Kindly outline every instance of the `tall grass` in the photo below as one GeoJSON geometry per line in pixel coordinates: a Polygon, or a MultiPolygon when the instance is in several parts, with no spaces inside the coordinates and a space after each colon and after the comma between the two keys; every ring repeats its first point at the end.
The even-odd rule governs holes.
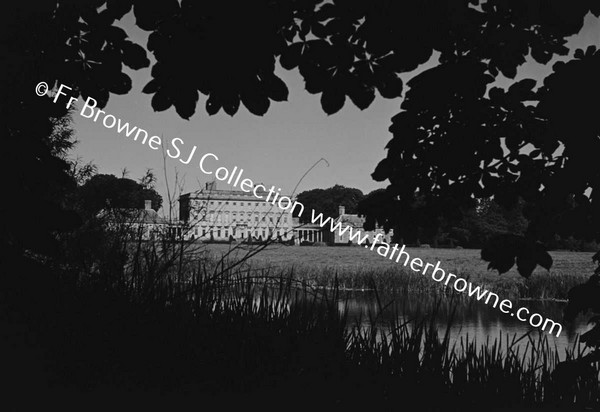
{"type": "MultiPolygon", "coordinates": [[[[450,344],[451,316],[444,331],[436,329],[435,314],[417,315],[403,323],[401,306],[378,304],[377,313],[364,313],[370,322],[348,318],[340,291],[347,279],[334,273],[313,273],[314,277],[291,270],[254,269],[246,260],[212,259],[180,237],[146,242],[126,231],[100,232],[102,240],[92,244],[93,253],[84,254],[84,263],[61,268],[61,275],[25,303],[16,296],[2,295],[2,301],[14,312],[27,313],[29,330],[36,335],[36,345],[24,346],[43,359],[44,367],[36,369],[36,385],[18,389],[25,392],[42,390],[69,394],[100,390],[105,398],[139,390],[145,396],[161,393],[199,405],[214,401],[223,405],[238,402],[315,407],[393,407],[413,404],[412,410],[479,410],[502,406],[566,405],[574,407],[599,405],[597,364],[584,378],[565,378],[552,373],[557,367],[558,356],[543,335],[520,337],[528,341],[525,353],[516,347],[517,337],[480,342],[464,337],[458,346],[450,344]],[[333,280],[324,288],[315,281],[321,275],[333,280]]],[[[363,281],[372,288],[382,287],[365,272],[363,281]]],[[[16,371],[30,352],[25,351],[12,365],[16,371]]],[[[586,352],[572,352],[568,354],[576,363],[586,352]]],[[[36,287],[28,282],[21,282],[22,291],[36,287]]],[[[426,280],[412,275],[415,286],[426,280]]],[[[16,333],[14,323],[4,322],[16,333]]]]}
{"type": "MultiPolygon", "coordinates": [[[[369,291],[375,289],[390,294],[400,294],[405,293],[429,295],[451,294],[452,293],[433,280],[428,275],[424,276],[402,267],[378,267],[358,266],[350,268],[341,268],[334,265],[316,266],[309,264],[290,265],[276,266],[279,271],[294,271],[296,277],[303,280],[315,288],[331,288],[336,281],[340,290],[363,291],[369,291]]],[[[555,300],[566,301],[569,289],[581,283],[581,275],[577,274],[560,273],[551,275],[537,274],[529,278],[496,276],[492,278],[483,278],[475,274],[450,271],[472,281],[475,285],[479,285],[505,298],[513,300],[555,300]]],[[[270,267],[262,262],[254,262],[254,267],[270,267]]]]}

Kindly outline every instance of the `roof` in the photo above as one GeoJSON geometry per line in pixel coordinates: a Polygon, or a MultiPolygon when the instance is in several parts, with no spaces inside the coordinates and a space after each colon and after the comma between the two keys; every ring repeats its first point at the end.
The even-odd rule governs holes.
{"type": "MultiPolygon", "coordinates": [[[[186,199],[213,200],[246,200],[258,202],[265,202],[269,194],[270,191],[256,190],[256,194],[262,196],[262,198],[256,197],[252,191],[247,192],[240,190],[226,190],[215,189],[211,190],[203,190],[196,192],[190,192],[180,196],[180,201],[186,199]]],[[[278,193],[278,197],[284,196],[289,197],[289,196],[278,193]]]]}

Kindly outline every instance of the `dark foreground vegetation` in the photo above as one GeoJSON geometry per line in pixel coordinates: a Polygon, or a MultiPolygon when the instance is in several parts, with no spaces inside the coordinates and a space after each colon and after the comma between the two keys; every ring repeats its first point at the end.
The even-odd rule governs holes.
{"type": "MultiPolygon", "coordinates": [[[[600,322],[582,338],[596,351],[559,365],[544,340],[533,340],[530,356],[468,344],[451,353],[443,330],[440,338],[425,320],[390,326],[387,338],[373,329],[352,331],[352,320],[339,317],[334,297],[296,300],[281,309],[279,305],[298,290],[285,275],[267,289],[262,274],[191,258],[173,244],[127,243],[94,227],[77,212],[71,194],[77,184],[64,157],[73,144],[64,129],[52,135],[67,108],[32,93],[39,81],[70,85],[74,96],[93,96],[104,109],[111,94],[127,94],[133,86],[123,66],[136,70],[150,66],[147,51],[154,55],[151,81],[144,87],[156,111],[174,108],[181,118],[189,118],[203,101],[207,114],[235,114],[242,106],[254,115],[264,115],[272,103],[288,99],[287,85],[275,74],[276,65],[300,72],[309,93],[319,95],[322,110],[333,115],[348,102],[363,110],[377,97],[403,98],[401,111],[391,119],[389,151],[371,176],[391,184],[358,209],[372,226],[377,222],[409,239],[436,235],[445,222],[460,219],[460,211],[474,207],[476,200],[491,197],[508,209],[524,199],[529,222],[525,233],[507,234],[483,249],[482,257],[501,273],[515,266],[525,278],[539,265],[547,269],[553,264],[545,249],[556,237],[600,241],[600,175],[596,164],[600,146],[597,108],[589,103],[599,95],[600,52],[595,45],[570,50],[566,39],[581,32],[586,17],[600,15],[599,2],[445,1],[414,2],[368,1],[212,2],[88,1],[44,0],[4,4],[2,100],[0,129],[3,140],[0,170],[9,200],[1,203],[0,254],[0,343],[3,404],[27,409],[33,403],[48,409],[54,398],[63,410],[77,393],[88,400],[75,409],[133,409],[121,399],[124,393],[155,408],[162,396],[171,410],[179,398],[200,409],[211,401],[266,407],[376,407],[393,405],[415,410],[470,410],[557,405],[567,410],[598,407],[598,360],[600,356],[600,322]],[[138,27],[150,34],[145,48],[132,42],[116,22],[131,11],[138,27]],[[522,78],[516,73],[526,60],[554,65],[545,80],[522,78]],[[436,65],[410,78],[407,91],[400,76],[423,66],[436,53],[436,65]],[[510,79],[506,89],[491,86],[500,78],[510,79]],[[191,51],[204,58],[189,59],[191,51]]],[[[570,290],[568,318],[589,310],[600,315],[600,269],[585,283],[570,290]]]]}
{"type": "MultiPolygon", "coordinates": [[[[586,353],[572,352],[567,363],[558,363],[558,356],[543,334],[512,337],[483,343],[464,340],[452,348],[447,330],[436,330],[434,314],[399,325],[397,319],[384,324],[371,318],[368,325],[339,313],[339,290],[317,291],[294,279],[291,272],[252,271],[242,259],[211,259],[189,252],[186,243],[169,240],[146,242],[132,236],[131,227],[106,229],[97,221],[64,239],[66,250],[71,250],[70,265],[37,264],[23,260],[20,272],[3,277],[1,295],[2,364],[12,404],[28,410],[30,406],[58,404],[68,408],[84,401],[85,409],[128,409],[128,405],[152,407],[204,406],[210,403],[221,405],[280,405],[365,408],[403,406],[403,410],[486,410],[505,407],[560,407],[575,410],[599,406],[598,366],[588,366],[584,374],[576,366],[586,353]],[[518,339],[529,340],[526,352],[514,348],[518,339]]],[[[377,312],[400,311],[400,307],[382,307],[377,312]]]]}

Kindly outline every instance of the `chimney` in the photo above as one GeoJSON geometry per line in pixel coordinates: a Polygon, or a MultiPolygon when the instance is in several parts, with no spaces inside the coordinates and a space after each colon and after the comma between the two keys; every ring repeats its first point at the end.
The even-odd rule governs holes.
{"type": "Polygon", "coordinates": [[[209,191],[215,191],[217,189],[216,185],[216,181],[211,181],[213,182],[207,182],[206,185],[206,190],[209,191]]]}
{"type": "Polygon", "coordinates": [[[342,205],[340,205],[339,208],[339,216],[343,216],[345,213],[345,207],[342,205]]]}
{"type": "Polygon", "coordinates": [[[150,200],[145,200],[145,210],[151,210],[152,208],[152,201],[150,200]]]}

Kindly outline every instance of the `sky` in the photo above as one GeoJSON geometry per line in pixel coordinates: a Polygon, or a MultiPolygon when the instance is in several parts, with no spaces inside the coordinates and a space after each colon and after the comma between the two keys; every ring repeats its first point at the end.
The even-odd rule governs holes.
{"type": "MultiPolygon", "coordinates": [[[[150,67],[136,71],[125,68],[125,72],[132,78],[132,90],[125,95],[111,95],[105,112],[148,131],[150,135],[163,136],[163,142],[178,137],[185,142],[185,147],[198,146],[196,157],[209,151],[219,156],[219,164],[231,169],[235,166],[244,169],[244,175],[254,181],[281,188],[284,193],[291,193],[307,170],[322,157],[328,162],[321,162],[301,181],[296,193],[315,188],[326,188],[337,184],[360,189],[365,193],[386,186],[386,182],[374,182],[370,175],[380,160],[386,156],[385,146],[392,137],[388,130],[392,116],[400,111],[401,98],[385,99],[378,95],[370,107],[362,111],[357,108],[347,99],[343,109],[332,115],[326,115],[320,107],[320,95],[312,95],[304,90],[304,82],[297,70],[289,71],[279,68],[275,72],[288,85],[289,93],[288,102],[272,102],[268,112],[261,117],[250,114],[242,104],[237,114],[232,117],[222,112],[210,117],[204,110],[206,96],[201,95],[194,115],[188,120],[180,118],[173,107],[163,112],[154,112],[151,106],[151,96],[140,92],[151,78],[150,67]]],[[[168,158],[164,166],[162,153],[118,134],[115,129],[107,129],[100,123],[84,118],[76,113],[73,117],[77,144],[71,156],[97,165],[99,172],[120,176],[124,167],[129,171],[128,177],[137,180],[150,168],[155,172],[158,178],[156,189],[167,201],[167,180],[172,193],[177,172],[186,192],[197,190],[211,178],[193,164],[183,165],[178,160],[168,158]]],[[[588,14],[582,33],[570,39],[568,45],[573,49],[593,44],[600,45],[600,21],[588,14]]],[[[134,15],[130,13],[119,22],[135,43],[145,46],[148,33],[136,28],[134,15]]],[[[551,62],[547,67],[529,61],[520,68],[517,79],[527,77],[541,79],[551,71],[551,62]]],[[[404,76],[405,80],[435,64],[435,54],[432,60],[414,72],[404,76]]],[[[506,86],[510,82],[500,79],[497,85],[506,86]]],[[[224,182],[219,182],[219,188],[230,189],[224,182]]],[[[152,66],[155,59],[149,54],[152,66]]]]}

